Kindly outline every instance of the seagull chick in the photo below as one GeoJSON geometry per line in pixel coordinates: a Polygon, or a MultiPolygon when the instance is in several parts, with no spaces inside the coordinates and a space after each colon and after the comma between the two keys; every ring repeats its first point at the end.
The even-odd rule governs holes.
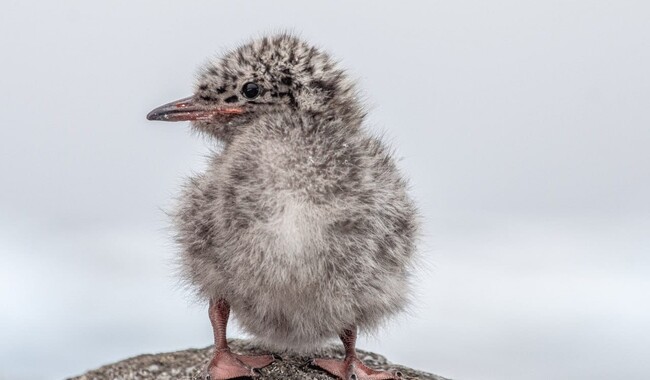
{"type": "Polygon", "coordinates": [[[345,360],[315,359],[312,364],[342,379],[396,379],[399,373],[369,369],[355,354],[356,329],[371,330],[405,308],[410,295],[409,281],[417,231],[417,211],[406,191],[406,184],[386,146],[363,127],[364,111],[353,83],[328,54],[294,36],[283,34],[260,38],[233,50],[201,71],[194,95],[154,109],[146,116],[149,120],[190,121],[194,129],[223,143],[221,151],[211,157],[207,170],[189,180],[174,216],[184,276],[209,303],[209,315],[214,331],[216,351],[205,376],[213,380],[257,375],[255,370],[273,362],[273,356],[242,356],[231,352],[226,341],[226,327],[231,309],[242,328],[269,349],[307,353],[338,336],[345,346],[345,360]]]}

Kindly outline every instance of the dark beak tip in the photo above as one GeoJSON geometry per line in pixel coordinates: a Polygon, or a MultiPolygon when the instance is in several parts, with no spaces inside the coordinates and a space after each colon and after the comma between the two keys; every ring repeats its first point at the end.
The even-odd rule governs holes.
{"type": "Polygon", "coordinates": [[[158,116],[156,112],[155,111],[151,111],[146,115],[146,119],[151,121],[158,120],[158,116]]]}
{"type": "Polygon", "coordinates": [[[197,111],[196,105],[194,101],[194,97],[190,96],[158,107],[149,112],[146,116],[147,120],[154,121],[174,121],[192,120],[194,119],[178,117],[184,113],[184,117],[192,116],[193,113],[197,111]]]}

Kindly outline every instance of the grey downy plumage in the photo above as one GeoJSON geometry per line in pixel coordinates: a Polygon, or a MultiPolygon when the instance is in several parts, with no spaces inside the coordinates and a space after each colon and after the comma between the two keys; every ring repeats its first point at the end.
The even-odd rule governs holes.
{"type": "Polygon", "coordinates": [[[328,54],[292,35],[280,34],[254,40],[226,54],[202,70],[193,96],[158,108],[149,114],[148,119],[175,121],[190,120],[195,129],[223,143],[223,148],[212,156],[206,171],[192,177],[185,187],[174,215],[184,277],[205,299],[225,301],[243,329],[271,350],[308,352],[350,329],[373,330],[388,318],[403,310],[410,299],[409,283],[418,226],[416,208],[408,195],[406,182],[396,167],[392,153],[382,141],[367,131],[364,125],[365,112],[354,83],[328,54]]]}

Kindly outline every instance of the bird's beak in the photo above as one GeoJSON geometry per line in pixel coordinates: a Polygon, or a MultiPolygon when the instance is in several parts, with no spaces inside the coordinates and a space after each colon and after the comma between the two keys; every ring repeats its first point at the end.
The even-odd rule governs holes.
{"type": "Polygon", "coordinates": [[[193,96],[191,96],[164,105],[154,109],[147,116],[147,120],[176,121],[210,121],[220,116],[235,115],[241,114],[245,111],[240,107],[224,107],[208,106],[198,103],[193,96]]]}

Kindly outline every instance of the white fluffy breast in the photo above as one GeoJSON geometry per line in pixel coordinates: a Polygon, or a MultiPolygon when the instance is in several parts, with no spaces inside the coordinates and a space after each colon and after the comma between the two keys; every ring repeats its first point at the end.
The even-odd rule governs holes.
{"type": "Polygon", "coordinates": [[[267,220],[257,225],[255,236],[259,243],[266,247],[267,255],[272,255],[282,266],[273,268],[279,282],[288,284],[296,280],[309,282],[317,268],[312,266],[317,264],[313,257],[319,253],[324,244],[324,229],[326,225],[326,219],[322,210],[312,203],[302,201],[289,194],[278,193],[274,204],[273,211],[267,220]]]}
{"type": "Polygon", "coordinates": [[[280,202],[281,206],[265,226],[269,234],[275,237],[275,244],[278,249],[288,256],[297,256],[302,255],[315,244],[320,234],[320,224],[315,216],[315,211],[312,205],[288,198],[280,202]]]}

